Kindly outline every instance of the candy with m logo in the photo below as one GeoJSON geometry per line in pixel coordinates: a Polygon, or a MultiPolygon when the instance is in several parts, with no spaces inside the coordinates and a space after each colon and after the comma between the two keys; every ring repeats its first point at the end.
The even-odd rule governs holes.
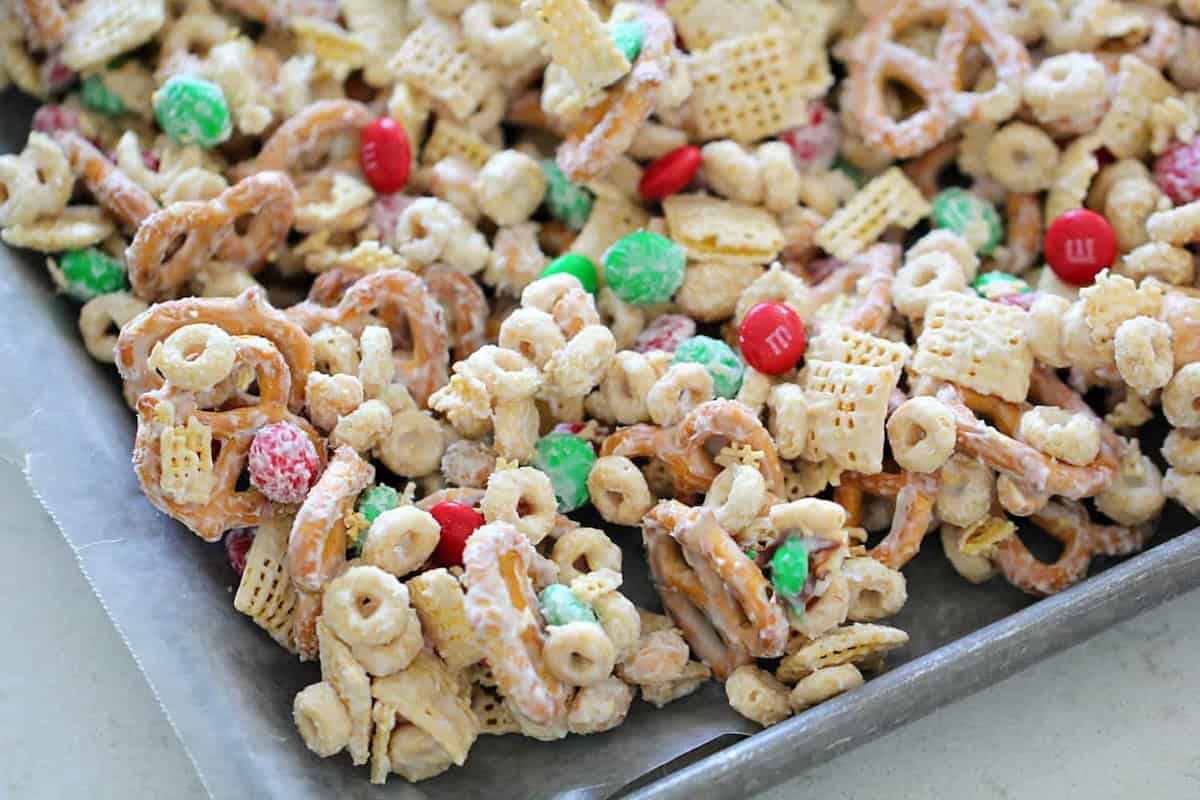
{"type": "Polygon", "coordinates": [[[792,368],[797,364],[805,348],[805,328],[799,316],[791,307],[779,302],[762,302],[752,307],[745,316],[739,328],[739,345],[746,362],[755,369],[765,374],[779,374],[792,368]]]}
{"type": "Polygon", "coordinates": [[[1059,278],[1065,282],[1077,286],[1086,286],[1091,284],[1098,273],[1112,264],[1117,256],[1117,241],[1112,226],[1103,216],[1087,209],[1074,209],[1059,215],[1048,227],[1044,243],[1044,257],[1059,278]]]}

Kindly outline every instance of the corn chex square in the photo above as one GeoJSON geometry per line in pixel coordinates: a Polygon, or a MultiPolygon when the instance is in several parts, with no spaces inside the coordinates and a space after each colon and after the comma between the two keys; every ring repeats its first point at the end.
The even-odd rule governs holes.
{"type": "Polygon", "coordinates": [[[791,15],[775,0],[668,0],[666,10],[674,22],[675,27],[687,49],[692,52],[702,50],[723,39],[763,31],[771,28],[792,24],[791,15]]]}
{"type": "Polygon", "coordinates": [[[773,260],[784,246],[784,236],[773,215],[761,208],[746,206],[705,195],[672,195],[663,201],[664,213],[671,238],[686,248],[692,259],[752,264],[766,264],[773,260]]]}
{"type": "Polygon", "coordinates": [[[448,157],[458,158],[477,170],[481,169],[491,156],[498,152],[497,148],[488,143],[473,130],[456,124],[445,117],[439,117],[422,149],[421,160],[424,165],[431,166],[448,157]]]}
{"type": "Polygon", "coordinates": [[[61,53],[62,61],[77,72],[106,64],[115,57],[139,47],[155,36],[166,22],[165,0],[86,0],[72,10],[72,17],[61,53]]]}
{"type": "Polygon", "coordinates": [[[889,226],[911,227],[931,212],[930,205],[902,171],[897,167],[893,167],[871,181],[844,206],[831,216],[817,232],[815,238],[816,243],[827,252],[842,260],[848,260],[876,241],[889,226]]]}
{"type": "Polygon", "coordinates": [[[292,634],[295,604],[295,592],[286,569],[287,545],[293,518],[286,516],[259,525],[247,555],[244,569],[234,600],[235,609],[252,618],[254,622],[268,632],[276,642],[289,651],[295,651],[292,634]]]}
{"type": "Polygon", "coordinates": [[[806,358],[866,366],[891,368],[899,376],[912,351],[907,345],[843,326],[831,325],[821,327],[820,332],[809,341],[806,350],[806,358]]]}
{"type": "Polygon", "coordinates": [[[496,73],[473,56],[469,51],[458,25],[435,14],[429,14],[421,24],[408,35],[389,63],[389,68],[395,75],[446,106],[457,119],[464,119],[476,110],[484,98],[495,90],[498,82],[496,73]]]}
{"type": "Polygon", "coordinates": [[[993,395],[1011,402],[1023,402],[1027,397],[1034,358],[1027,341],[1023,319],[1025,312],[1017,308],[961,293],[942,293],[930,301],[912,365],[913,372],[952,382],[984,394],[993,395]]]}
{"type": "Polygon", "coordinates": [[[565,69],[583,96],[588,96],[617,81],[630,71],[631,64],[615,43],[597,13],[586,0],[525,0],[521,5],[522,12],[533,24],[538,33],[546,43],[552,61],[565,69]]]}
{"type": "Polygon", "coordinates": [[[794,29],[778,27],[767,31],[724,39],[693,55],[689,64],[694,89],[689,103],[696,136],[703,139],[731,138],[740,142],[755,142],[801,124],[804,119],[806,101],[823,93],[831,83],[825,47],[801,49],[794,29]]]}
{"type": "Polygon", "coordinates": [[[885,437],[885,423],[889,399],[899,377],[893,366],[877,367],[811,359],[807,360],[803,386],[809,407],[809,436],[804,457],[815,462],[829,457],[841,468],[866,474],[881,472],[885,437]]]}

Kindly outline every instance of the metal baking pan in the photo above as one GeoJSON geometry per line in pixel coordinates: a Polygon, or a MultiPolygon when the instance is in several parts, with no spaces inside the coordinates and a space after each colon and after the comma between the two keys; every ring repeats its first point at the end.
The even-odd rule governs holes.
{"type": "MultiPolygon", "coordinates": [[[[1002,678],[1200,583],[1200,536],[1189,532],[1195,521],[1172,507],[1149,551],[1121,562],[1094,561],[1092,578],[1059,595],[1036,603],[999,579],[982,586],[968,585],[946,563],[936,537],[930,537],[919,557],[906,567],[910,601],[892,623],[910,633],[911,643],[890,655],[888,671],[856,690],[763,732],[731,712],[717,683],[660,711],[637,702],[624,726],[607,734],[543,743],[517,737],[481,737],[465,767],[413,787],[394,776],[384,788],[369,785],[365,768],[352,768],[345,756],[322,761],[306,751],[291,721],[292,697],[319,676],[316,665],[298,663],[231,607],[234,577],[219,546],[206,545],[144,501],[129,463],[134,421],[120,396],[112,369],[91,360],[78,340],[75,303],[56,295],[40,257],[0,249],[0,314],[5,330],[0,351],[6,374],[0,400],[11,413],[0,422],[0,450],[21,456],[29,482],[77,553],[81,567],[144,672],[208,791],[215,798],[253,797],[458,798],[743,798],[1002,678]]],[[[613,532],[626,550],[627,587],[635,601],[657,607],[641,561],[636,531],[613,532]]],[[[0,131],[0,153],[22,147],[32,104],[8,95],[0,131]]]]}

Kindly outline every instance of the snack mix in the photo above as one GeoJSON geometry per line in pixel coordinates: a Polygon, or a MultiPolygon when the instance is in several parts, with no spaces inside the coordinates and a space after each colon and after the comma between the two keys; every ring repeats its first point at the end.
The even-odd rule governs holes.
{"type": "Polygon", "coordinates": [[[660,707],[719,680],[736,712],[766,727],[860,685],[909,635],[885,624],[907,601],[904,567],[931,534],[966,581],[1004,580],[1034,596],[1059,592],[1084,578],[1094,557],[1127,555],[1147,545],[1167,498],[1200,513],[1200,295],[1191,243],[1200,240],[1200,3],[1168,0],[665,0],[14,0],[0,5],[0,80],[42,100],[23,152],[0,156],[0,235],[10,246],[44,253],[52,279],[76,305],[87,351],[117,368],[138,423],[132,463],[148,500],[208,542],[223,541],[241,580],[233,604],[290,653],[319,663],[321,678],[294,697],[295,726],[310,750],[417,782],[464,763],[477,736],[513,734],[551,740],[620,726],[636,696],[660,707]],[[621,540],[640,535],[664,614],[636,606],[623,592],[621,540]],[[1159,406],[1168,424],[1164,474],[1137,437],[1159,406]],[[1018,524],[1059,541],[1062,555],[1047,563],[1028,550],[1018,524]]]}

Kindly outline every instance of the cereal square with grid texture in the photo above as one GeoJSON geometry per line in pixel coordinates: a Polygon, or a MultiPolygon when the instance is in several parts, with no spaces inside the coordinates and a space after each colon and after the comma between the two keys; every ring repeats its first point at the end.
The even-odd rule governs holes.
{"type": "Polygon", "coordinates": [[[135,49],[154,37],[164,25],[166,17],[164,0],[87,0],[73,8],[67,35],[61,54],[62,61],[77,72],[105,64],[119,55],[135,49]]]}
{"type": "Polygon", "coordinates": [[[663,201],[664,213],[671,238],[686,248],[691,259],[753,264],[766,264],[775,258],[784,245],[784,236],[774,217],[764,209],[737,204],[705,195],[672,195],[663,201]]]}
{"type": "Polygon", "coordinates": [[[445,117],[439,117],[435,124],[431,133],[422,150],[421,160],[424,165],[431,166],[448,157],[455,157],[470,165],[474,170],[479,170],[498,150],[487,142],[473,130],[456,124],[445,117]]]}
{"type": "Polygon", "coordinates": [[[588,96],[619,80],[631,70],[631,64],[615,43],[599,16],[586,0],[525,0],[521,5],[522,12],[532,23],[547,46],[552,62],[564,69],[584,96],[588,96]]]}
{"type": "Polygon", "coordinates": [[[985,394],[997,396],[1010,402],[1023,402],[1028,392],[1034,358],[1027,341],[1024,323],[1025,312],[1020,309],[960,293],[942,293],[930,301],[912,365],[913,372],[952,382],[985,394]]]}
{"type": "Polygon", "coordinates": [[[1157,318],[1161,309],[1164,293],[1161,286],[1149,281],[1143,281],[1140,286],[1130,278],[1104,270],[1096,278],[1092,285],[1080,291],[1079,296],[1083,301],[1083,315],[1093,341],[1102,346],[1112,341],[1117,329],[1123,322],[1138,316],[1157,318]]]}
{"type": "Polygon", "coordinates": [[[497,74],[478,60],[468,50],[461,32],[456,23],[431,13],[406,39],[388,64],[395,75],[446,106],[458,119],[464,119],[474,112],[489,93],[496,90],[497,74]]]}
{"type": "Polygon", "coordinates": [[[234,600],[235,609],[248,616],[271,635],[275,641],[290,652],[296,652],[292,635],[296,595],[286,568],[286,549],[292,521],[292,517],[283,517],[260,524],[253,542],[246,556],[245,566],[234,600]]]}
{"type": "Polygon", "coordinates": [[[726,39],[693,54],[690,63],[693,91],[690,102],[692,121],[696,136],[703,139],[729,138],[742,142],[755,142],[803,123],[806,101],[822,94],[832,82],[824,47],[801,50],[791,29],[782,28],[726,39]]]}
{"type": "Polygon", "coordinates": [[[893,366],[877,367],[811,359],[807,361],[803,385],[809,406],[809,440],[806,444],[805,458],[820,460],[829,457],[841,468],[867,474],[881,472],[885,437],[885,423],[889,399],[899,377],[893,366]]]}
{"type": "Polygon", "coordinates": [[[931,212],[930,205],[902,171],[897,167],[893,167],[871,181],[844,206],[831,216],[817,232],[815,238],[816,243],[827,252],[842,260],[848,260],[875,242],[891,224],[909,229],[931,212]]]}
{"type": "Polygon", "coordinates": [[[666,7],[685,46],[691,52],[702,50],[721,40],[741,35],[755,33],[782,26],[792,24],[791,15],[775,0],[668,0],[666,7]]]}
{"type": "Polygon", "coordinates": [[[806,358],[867,366],[894,368],[898,377],[912,352],[907,345],[843,326],[832,325],[821,328],[819,333],[810,340],[806,350],[806,358]]]}

